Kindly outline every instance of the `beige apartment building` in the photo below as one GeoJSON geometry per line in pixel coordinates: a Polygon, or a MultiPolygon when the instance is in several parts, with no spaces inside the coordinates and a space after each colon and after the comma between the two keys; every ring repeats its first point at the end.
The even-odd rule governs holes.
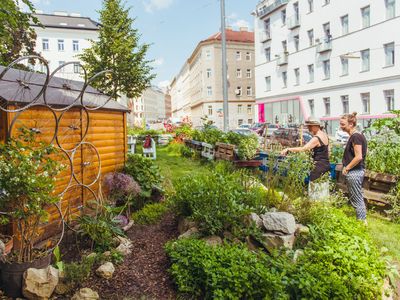
{"type": "MultiPolygon", "coordinates": [[[[202,124],[201,118],[206,116],[219,128],[223,129],[223,101],[222,78],[222,60],[221,33],[218,32],[205,40],[201,41],[187,60],[179,73],[172,81],[170,88],[172,116],[190,120],[195,127],[202,124]]],[[[255,121],[254,104],[255,106],[254,87],[254,33],[249,31],[245,28],[240,28],[239,32],[231,29],[226,29],[228,77],[229,126],[230,130],[242,124],[251,124],[255,121]]]]}

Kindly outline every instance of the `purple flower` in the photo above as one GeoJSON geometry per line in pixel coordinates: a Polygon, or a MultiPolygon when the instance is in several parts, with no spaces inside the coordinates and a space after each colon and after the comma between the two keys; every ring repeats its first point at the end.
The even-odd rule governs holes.
{"type": "Polygon", "coordinates": [[[130,195],[128,194],[135,196],[139,195],[141,192],[141,188],[137,182],[129,175],[122,173],[117,172],[113,173],[109,173],[105,176],[104,181],[105,186],[106,186],[111,193],[123,194],[124,195],[130,195]]]}

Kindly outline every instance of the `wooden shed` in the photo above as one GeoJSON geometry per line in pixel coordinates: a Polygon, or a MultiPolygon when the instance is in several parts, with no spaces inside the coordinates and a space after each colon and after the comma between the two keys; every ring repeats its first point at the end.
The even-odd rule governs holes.
{"type": "MultiPolygon", "coordinates": [[[[0,141],[4,142],[7,138],[16,136],[20,127],[25,127],[34,132],[37,140],[56,145],[60,150],[57,158],[65,167],[56,180],[56,188],[55,193],[61,197],[58,207],[54,206],[48,208],[50,219],[42,228],[41,240],[52,236],[59,231],[62,217],[66,222],[82,213],[82,207],[87,201],[97,199],[101,191],[101,175],[121,169],[125,164],[127,150],[126,113],[130,111],[125,107],[89,85],[85,86],[83,82],[69,80],[55,77],[49,78],[42,74],[9,69],[0,80],[0,105],[4,109],[0,111],[0,141]],[[26,93],[21,92],[21,77],[24,82],[26,93]],[[41,95],[34,99],[37,94],[41,95]],[[60,209],[62,214],[60,218],[60,209]]],[[[6,69],[0,66],[0,74],[6,69]]],[[[10,227],[7,231],[14,231],[10,227]]]]}

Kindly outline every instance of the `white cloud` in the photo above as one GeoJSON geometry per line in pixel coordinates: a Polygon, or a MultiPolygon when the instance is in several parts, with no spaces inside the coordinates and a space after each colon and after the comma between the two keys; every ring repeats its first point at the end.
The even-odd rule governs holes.
{"type": "Polygon", "coordinates": [[[251,28],[249,22],[243,19],[239,19],[239,17],[237,13],[235,12],[233,12],[226,17],[227,21],[227,26],[230,26],[234,28],[234,29],[238,29],[241,27],[246,27],[250,30],[251,28]]]}
{"type": "Polygon", "coordinates": [[[142,2],[147,12],[151,13],[156,10],[161,10],[167,8],[172,4],[174,0],[146,0],[142,2]]]}
{"type": "Polygon", "coordinates": [[[164,59],[162,58],[158,58],[156,59],[151,63],[155,66],[159,66],[163,65],[164,61],[164,59]]]}
{"type": "Polygon", "coordinates": [[[170,84],[171,83],[170,80],[163,80],[165,81],[161,81],[156,85],[161,89],[166,89],[170,84]]]}
{"type": "Polygon", "coordinates": [[[52,2],[49,0],[31,0],[31,2],[35,5],[41,4],[46,5],[48,5],[52,2]]]}
{"type": "Polygon", "coordinates": [[[249,28],[250,26],[249,22],[245,20],[241,19],[239,19],[235,21],[232,25],[234,27],[245,27],[249,28]]]}

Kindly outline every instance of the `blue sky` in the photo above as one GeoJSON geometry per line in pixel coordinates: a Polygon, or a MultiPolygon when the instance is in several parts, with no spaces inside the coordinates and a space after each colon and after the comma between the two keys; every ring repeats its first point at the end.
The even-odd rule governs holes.
{"type": "MultiPolygon", "coordinates": [[[[220,29],[220,2],[216,0],[125,0],[126,6],[131,7],[131,17],[137,18],[134,24],[141,34],[141,42],[152,44],[148,53],[148,59],[153,60],[154,72],[158,75],[152,84],[163,86],[176,75],[199,41],[208,37],[220,29]]],[[[32,0],[37,10],[41,10],[45,13],[56,11],[76,12],[93,19],[98,20],[98,12],[101,8],[102,0],[32,0]]],[[[259,0],[225,0],[227,23],[233,27],[242,26],[248,26],[253,30],[253,18],[251,14],[259,0]]]]}

